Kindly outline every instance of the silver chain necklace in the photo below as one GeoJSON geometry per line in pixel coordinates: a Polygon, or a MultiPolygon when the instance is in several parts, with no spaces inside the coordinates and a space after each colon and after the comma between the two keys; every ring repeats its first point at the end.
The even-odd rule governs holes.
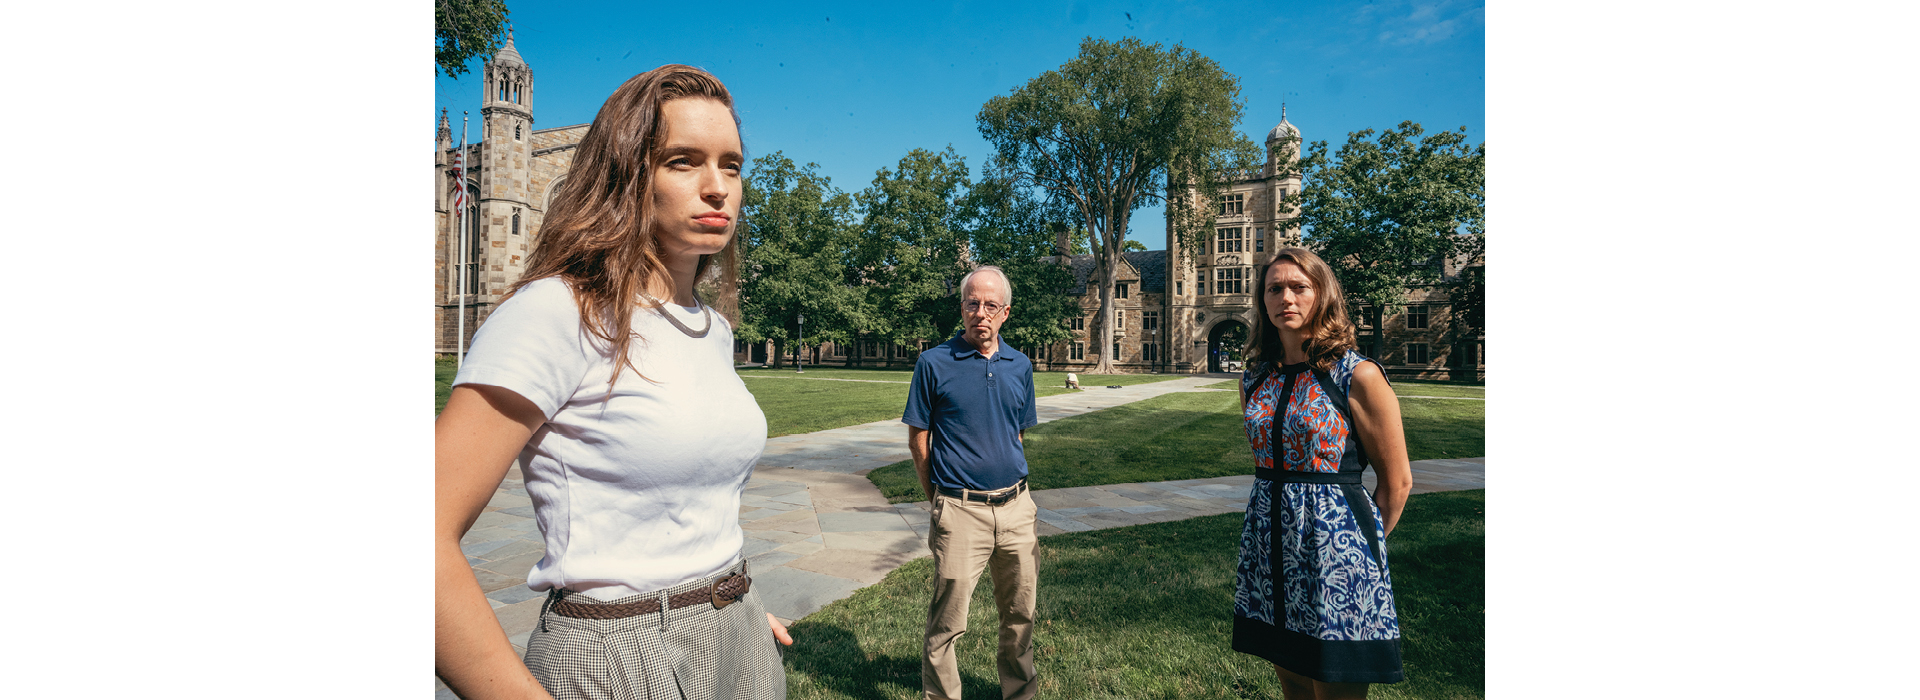
{"type": "Polygon", "coordinates": [[[705,320],[705,327],[696,332],[685,325],[666,310],[666,304],[643,293],[642,297],[654,303],[654,310],[662,317],[688,337],[697,339],[705,337],[712,328],[711,309],[696,298],[696,304],[700,306],[705,320]]]}

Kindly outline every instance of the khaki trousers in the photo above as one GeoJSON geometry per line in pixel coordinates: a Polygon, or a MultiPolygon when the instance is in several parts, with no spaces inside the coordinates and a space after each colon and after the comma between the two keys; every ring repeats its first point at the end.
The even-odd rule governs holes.
{"type": "Polygon", "coordinates": [[[1037,692],[1032,646],[1032,636],[1036,606],[1036,506],[1025,489],[1016,497],[998,506],[934,494],[929,544],[935,564],[934,595],[928,611],[922,676],[925,699],[960,700],[962,688],[955,650],[957,639],[966,632],[970,597],[983,568],[990,568],[999,620],[997,666],[1003,697],[1008,700],[1033,698],[1037,692]]]}

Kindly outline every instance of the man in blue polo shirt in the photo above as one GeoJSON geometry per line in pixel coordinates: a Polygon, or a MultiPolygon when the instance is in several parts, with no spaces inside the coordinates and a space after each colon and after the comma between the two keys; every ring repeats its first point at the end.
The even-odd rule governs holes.
{"type": "Polygon", "coordinates": [[[1011,285],[1003,270],[987,265],[970,272],[961,282],[963,333],[919,355],[903,419],[909,426],[909,443],[919,480],[931,503],[930,545],[936,567],[934,592],[927,621],[923,662],[923,690],[926,698],[958,700],[962,691],[954,644],[966,630],[970,596],[982,569],[990,566],[1000,624],[997,666],[1004,699],[1032,699],[1037,691],[1031,641],[1035,613],[1036,507],[1027,491],[1022,433],[1037,423],[1031,361],[1021,353],[1000,343],[998,330],[1010,315],[1011,285]]]}

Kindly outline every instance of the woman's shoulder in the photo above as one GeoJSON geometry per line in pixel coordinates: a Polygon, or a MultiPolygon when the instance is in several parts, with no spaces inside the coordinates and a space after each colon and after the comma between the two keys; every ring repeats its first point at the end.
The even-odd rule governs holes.
{"type": "Polygon", "coordinates": [[[559,277],[544,277],[526,283],[513,293],[507,302],[519,300],[522,305],[542,307],[564,305],[568,307],[574,307],[574,295],[571,285],[559,277]]]}
{"type": "Polygon", "coordinates": [[[1240,384],[1243,394],[1251,392],[1256,386],[1258,382],[1273,371],[1275,364],[1262,360],[1253,360],[1246,363],[1240,379],[1240,384]]]}
{"type": "Polygon", "coordinates": [[[1368,377],[1378,376],[1384,380],[1387,376],[1378,362],[1361,354],[1356,349],[1348,348],[1345,353],[1334,361],[1330,374],[1341,390],[1350,394],[1352,381],[1356,374],[1368,377]]]}

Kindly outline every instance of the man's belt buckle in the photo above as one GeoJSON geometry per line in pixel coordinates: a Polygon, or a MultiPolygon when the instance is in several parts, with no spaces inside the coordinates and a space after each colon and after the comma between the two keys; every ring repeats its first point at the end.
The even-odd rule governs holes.
{"type": "Polygon", "coordinates": [[[721,609],[737,601],[742,596],[736,595],[731,598],[722,598],[721,587],[731,581],[740,578],[744,574],[735,573],[716,578],[711,585],[710,592],[711,602],[715,609],[721,609]]]}

